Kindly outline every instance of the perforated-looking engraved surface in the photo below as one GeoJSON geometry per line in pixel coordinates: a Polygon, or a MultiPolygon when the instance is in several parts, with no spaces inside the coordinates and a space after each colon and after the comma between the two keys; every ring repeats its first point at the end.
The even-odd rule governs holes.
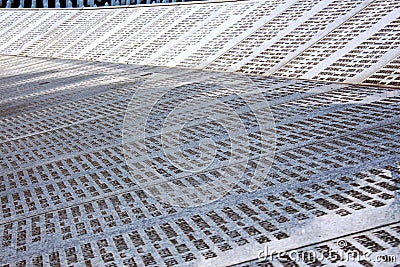
{"type": "Polygon", "coordinates": [[[378,70],[366,79],[363,83],[368,84],[380,85],[387,86],[399,86],[400,84],[400,56],[399,56],[380,69],[378,70]]]}
{"type": "Polygon", "coordinates": [[[399,56],[399,21],[400,5],[398,0],[297,0],[252,0],[248,1],[176,3],[146,6],[128,6],[117,8],[108,8],[48,10],[1,10],[0,31],[0,55],[20,55],[91,60],[108,62],[215,70],[261,75],[358,84],[377,84],[369,78],[376,73],[382,85],[399,86],[396,82],[385,82],[394,79],[388,71],[399,56]]]}
{"type": "Polygon", "coordinates": [[[372,1],[369,5],[353,16],[320,40],[293,59],[276,72],[274,74],[287,77],[297,77],[319,79],[331,81],[349,81],[358,73],[368,70],[371,64],[377,63],[384,53],[389,52],[392,58],[398,53],[391,48],[391,43],[397,47],[399,26],[398,25],[398,10],[400,6],[398,1],[372,1]],[[386,35],[391,41],[384,41],[386,35]],[[387,50],[383,45],[388,45],[387,50]]]}
{"type": "MultiPolygon", "coordinates": [[[[243,178],[224,198],[200,207],[182,208],[157,201],[145,193],[137,182],[155,163],[160,173],[172,173],[176,171],[150,161],[143,150],[132,151],[137,157],[134,173],[126,165],[122,144],[122,130],[125,111],[132,96],[140,90],[150,94],[158,88],[166,88],[205,77],[229,81],[230,75],[196,70],[70,60],[0,56],[0,88],[1,92],[0,165],[0,266],[223,266],[234,264],[265,266],[256,261],[258,252],[267,245],[271,249],[334,249],[334,241],[341,238],[362,251],[367,248],[398,256],[398,238],[400,171],[399,145],[400,135],[400,93],[398,89],[369,86],[360,86],[279,78],[249,76],[255,87],[261,91],[265,100],[259,107],[261,112],[267,103],[274,117],[276,130],[276,154],[270,170],[260,188],[253,192],[249,191],[250,168],[243,178]]],[[[197,186],[216,178],[219,168],[210,171],[178,178],[175,182],[190,186],[197,186]]],[[[197,136],[221,135],[217,128],[199,126],[192,129],[197,136]]],[[[217,156],[221,161],[228,157],[224,150],[230,143],[222,138],[217,156]]],[[[186,91],[177,91],[160,104],[160,108],[166,108],[166,103],[173,103],[178,94],[186,91]]],[[[296,266],[274,258],[270,266],[296,266]]],[[[197,141],[183,134],[183,142],[190,146],[197,141]]],[[[254,122],[250,116],[243,116],[245,125],[251,126],[254,122]]],[[[202,87],[209,93],[217,92],[218,87],[202,87]]],[[[158,141],[150,138],[147,145],[157,147],[158,141]]],[[[241,103],[232,98],[232,105],[239,108],[241,103]]],[[[318,263],[310,261],[299,265],[314,266],[318,263]]],[[[370,267],[375,262],[358,262],[370,267]]],[[[184,153],[197,153],[194,147],[184,153]]],[[[249,150],[257,151],[257,142],[249,150]]],[[[143,102],[151,95],[143,95],[143,102]]]]}

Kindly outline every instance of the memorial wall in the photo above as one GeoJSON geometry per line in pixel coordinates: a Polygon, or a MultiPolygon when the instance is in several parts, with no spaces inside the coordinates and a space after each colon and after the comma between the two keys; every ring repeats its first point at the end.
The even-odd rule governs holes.
{"type": "Polygon", "coordinates": [[[0,54],[25,56],[91,60],[121,63],[201,69],[293,78],[360,84],[373,84],[387,86],[400,86],[398,79],[400,4],[397,0],[341,0],[329,1],[315,0],[285,0],[258,1],[217,2],[196,2],[173,4],[94,9],[8,9],[0,11],[0,54]]]}
{"type": "Polygon", "coordinates": [[[400,266],[400,50],[400,1],[340,0],[260,1],[198,2],[162,5],[73,9],[0,9],[0,267],[47,266],[99,266],[104,267],[135,266],[234,266],[245,267],[350,266],[363,267],[400,266]]]}

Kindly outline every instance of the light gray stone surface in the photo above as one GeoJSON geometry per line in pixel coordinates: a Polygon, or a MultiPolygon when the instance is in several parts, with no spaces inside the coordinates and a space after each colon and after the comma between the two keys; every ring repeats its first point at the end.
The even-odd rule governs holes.
{"type": "MultiPolygon", "coordinates": [[[[235,84],[240,76],[196,70],[70,60],[1,56],[0,61],[0,106],[1,118],[0,201],[0,266],[168,266],[223,266],[235,264],[264,266],[265,262],[257,262],[258,252],[268,246],[269,250],[310,249],[320,251],[327,248],[334,249],[338,240],[344,240],[361,251],[373,250],[373,255],[399,255],[399,238],[400,110],[398,89],[361,86],[279,78],[247,76],[255,91],[263,93],[259,102],[252,103],[254,110],[270,111],[273,115],[276,138],[273,163],[256,190],[249,190],[255,166],[269,167],[265,157],[257,157],[260,148],[256,132],[266,115],[257,121],[233,93],[238,91],[223,90],[216,84],[235,84]],[[238,115],[247,129],[243,137],[250,140],[249,146],[242,146],[243,153],[229,154],[231,143],[225,130],[223,116],[218,119],[219,124],[198,121],[181,129],[180,149],[184,155],[198,156],[200,139],[213,140],[218,146],[215,156],[218,164],[182,177],[178,175],[179,164],[165,165],[160,159],[165,152],[160,146],[159,139],[146,135],[146,149],[129,152],[136,157],[135,165],[127,164],[123,148],[123,128],[129,102],[139,116],[153,110],[145,127],[149,132],[162,127],[170,111],[186,101],[202,94],[212,95],[234,108],[225,110],[227,117],[238,115]],[[247,169],[234,186],[221,197],[205,205],[193,207],[179,207],[160,202],[145,193],[139,176],[150,178],[156,172],[181,186],[200,190],[211,181],[219,179],[230,154],[247,162],[247,169]],[[152,106],[145,101],[158,98],[152,106]]],[[[367,266],[365,262],[325,261],[326,266],[367,266]]],[[[271,266],[289,266],[284,260],[274,257],[271,266]]],[[[385,266],[372,261],[375,266],[385,266]]],[[[169,138],[168,131],[162,137],[169,138]]]]}

